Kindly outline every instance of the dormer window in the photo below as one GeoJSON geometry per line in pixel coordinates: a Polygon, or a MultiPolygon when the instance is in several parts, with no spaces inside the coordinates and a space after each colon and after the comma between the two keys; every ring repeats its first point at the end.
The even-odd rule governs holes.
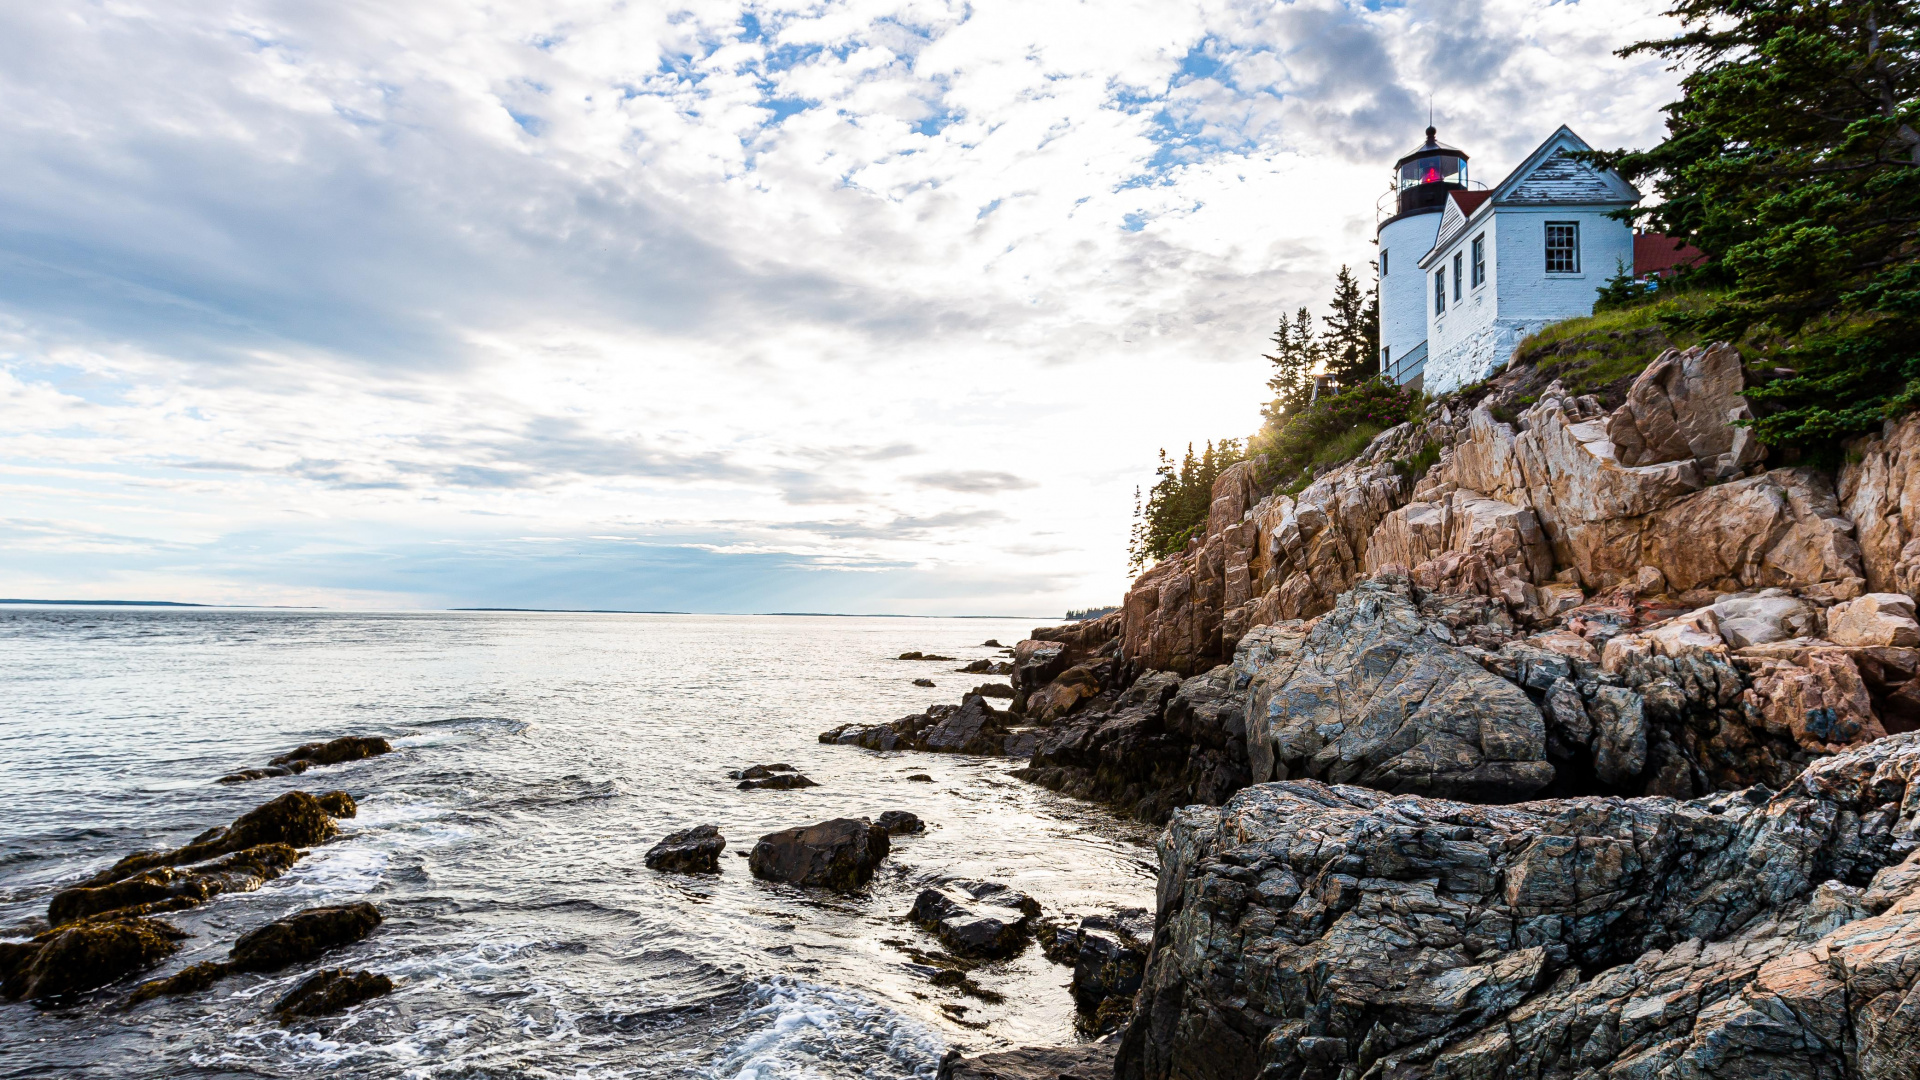
{"type": "Polygon", "coordinates": [[[1547,273],[1566,273],[1571,274],[1580,272],[1578,222],[1546,222],[1545,227],[1545,269],[1547,273]]]}

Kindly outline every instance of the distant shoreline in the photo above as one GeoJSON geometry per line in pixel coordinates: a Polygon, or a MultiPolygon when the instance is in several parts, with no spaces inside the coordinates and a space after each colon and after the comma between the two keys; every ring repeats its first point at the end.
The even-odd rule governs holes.
{"type": "MultiPolygon", "coordinates": [[[[1057,617],[1024,615],[926,615],[812,612],[703,612],[625,609],[564,609],[488,606],[439,609],[396,609],[387,613],[482,612],[517,613],[553,613],[746,616],[925,619],[1020,620],[1045,622],[1057,617]]],[[[284,605],[209,604],[186,602],[146,600],[87,600],[0,598],[0,605],[191,608],[198,609],[232,608],[266,610],[352,611],[357,609],[338,609],[284,605]]]]}

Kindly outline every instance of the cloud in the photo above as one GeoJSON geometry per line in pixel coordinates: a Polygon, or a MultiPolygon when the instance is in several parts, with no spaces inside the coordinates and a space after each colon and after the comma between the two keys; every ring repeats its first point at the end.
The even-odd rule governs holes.
{"type": "Polygon", "coordinates": [[[1386,163],[1417,141],[1432,88],[1442,130],[1488,182],[1563,120],[1596,145],[1644,145],[1655,139],[1676,75],[1612,50],[1663,29],[1652,0],[1410,0],[1406,3],[1114,0],[1092,24],[1083,5],[1038,0],[561,2],[288,5],[273,0],[159,1],[135,6],[11,5],[0,17],[0,457],[12,516],[96,535],[85,557],[33,556],[51,583],[255,590],[385,603],[530,594],[583,566],[609,567],[632,597],[735,596],[719,570],[649,592],[648,576],[687,572],[636,544],[694,545],[737,573],[840,581],[850,604],[880,596],[846,582],[912,566],[899,606],[950,611],[961,600],[1046,610],[1121,591],[1133,484],[1150,480],[1156,448],[1247,434],[1258,420],[1265,339],[1279,310],[1322,302],[1334,267],[1365,267],[1386,163]],[[572,554],[506,537],[639,536],[572,554]],[[954,496],[992,497],[992,510],[953,507],[954,496]],[[447,545],[477,546],[452,569],[447,545]]]}
{"type": "Polygon", "coordinates": [[[1025,489],[1035,487],[1036,483],[1010,473],[985,470],[963,470],[927,473],[911,477],[919,486],[964,493],[981,494],[1025,489]]]}

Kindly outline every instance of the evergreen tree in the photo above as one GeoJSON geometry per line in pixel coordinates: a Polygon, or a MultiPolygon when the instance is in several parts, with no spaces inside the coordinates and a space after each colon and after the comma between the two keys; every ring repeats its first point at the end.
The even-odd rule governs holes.
{"type": "Polygon", "coordinates": [[[1238,439],[1225,439],[1216,444],[1210,441],[1197,457],[1190,443],[1177,467],[1162,448],[1156,473],[1157,479],[1150,491],[1143,511],[1139,506],[1137,492],[1135,522],[1129,546],[1129,566],[1135,573],[1148,563],[1183,551],[1193,537],[1204,533],[1211,509],[1213,484],[1222,472],[1243,458],[1241,444],[1238,439]]]}
{"type": "Polygon", "coordinates": [[[1275,352],[1263,356],[1273,364],[1273,372],[1266,385],[1276,395],[1268,410],[1291,413],[1305,406],[1312,394],[1313,376],[1324,360],[1325,350],[1315,328],[1314,321],[1307,308],[1300,307],[1290,322],[1283,316],[1271,340],[1275,352]]]}
{"type": "Polygon", "coordinates": [[[1349,268],[1343,265],[1337,273],[1329,313],[1325,318],[1324,350],[1328,374],[1343,387],[1355,386],[1378,374],[1378,307],[1377,290],[1363,294],[1349,268]]]}
{"type": "Polygon", "coordinates": [[[1780,346],[1769,359],[1785,376],[1748,391],[1762,415],[1755,428],[1766,442],[1817,444],[1865,430],[1920,403],[1920,119],[1920,5],[1907,0],[1678,0],[1669,13],[1682,21],[1678,37],[1632,45],[1623,54],[1650,52],[1690,66],[1680,100],[1667,107],[1667,137],[1652,150],[1591,155],[1632,180],[1650,179],[1660,200],[1640,213],[1657,231],[1684,238],[1710,256],[1698,278],[1727,288],[1722,298],[1686,318],[1700,333],[1735,339],[1752,330],[1761,346],[1780,346]]]}

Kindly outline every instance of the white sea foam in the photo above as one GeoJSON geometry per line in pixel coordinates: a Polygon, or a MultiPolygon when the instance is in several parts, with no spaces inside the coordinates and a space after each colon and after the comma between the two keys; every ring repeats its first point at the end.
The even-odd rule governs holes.
{"type": "Polygon", "coordinates": [[[846,1066],[857,1065],[866,1078],[932,1078],[945,1048],[944,1040],[934,1030],[856,991],[779,977],[755,987],[752,1007],[745,1018],[755,1028],[705,1073],[716,1080],[798,1080],[830,1073],[841,1074],[846,1066]]]}
{"type": "Polygon", "coordinates": [[[267,884],[264,889],[280,893],[328,895],[369,893],[381,883],[391,858],[387,852],[348,843],[317,848],[283,876],[267,884]]]}

